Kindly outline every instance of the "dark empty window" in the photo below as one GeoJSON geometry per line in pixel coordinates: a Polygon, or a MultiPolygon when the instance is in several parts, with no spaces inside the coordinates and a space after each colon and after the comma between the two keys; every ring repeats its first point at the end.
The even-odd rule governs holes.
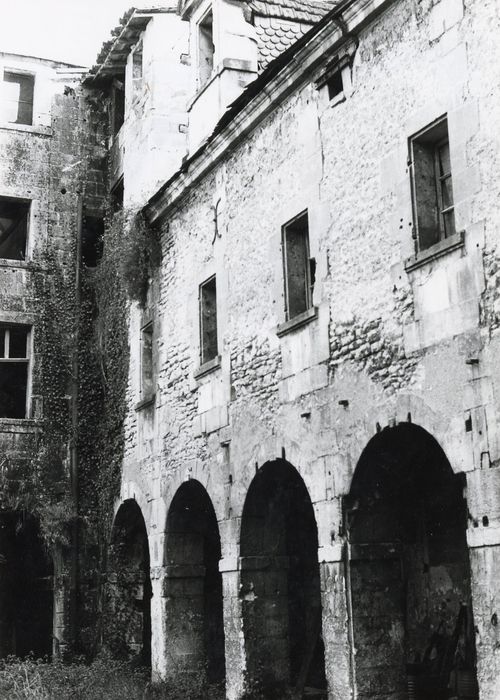
{"type": "Polygon", "coordinates": [[[214,276],[200,286],[200,355],[201,365],[217,357],[218,353],[217,324],[217,307],[216,284],[216,277],[214,276]]]}
{"type": "Polygon", "coordinates": [[[447,120],[443,118],[433,125],[410,139],[410,162],[413,184],[413,199],[415,234],[419,250],[424,250],[455,233],[455,224],[451,167],[447,120]]]}
{"type": "Polygon", "coordinates": [[[116,135],[121,128],[124,122],[125,104],[124,82],[116,79],[113,81],[112,100],[112,129],[113,135],[116,135]]]}
{"type": "Polygon", "coordinates": [[[113,188],[110,193],[111,201],[111,206],[113,213],[115,213],[122,210],[124,205],[124,183],[122,177],[117,184],[113,188]]]}
{"type": "Polygon", "coordinates": [[[87,267],[96,267],[102,255],[103,248],[104,220],[100,217],[85,215],[83,220],[82,229],[82,246],[81,251],[82,263],[87,267]]]}
{"type": "Polygon", "coordinates": [[[203,18],[199,24],[198,44],[198,71],[200,88],[209,81],[212,74],[214,62],[213,24],[213,16],[211,10],[203,18]]]}
{"type": "Polygon", "coordinates": [[[329,100],[332,100],[338,96],[343,94],[344,90],[342,73],[341,70],[338,70],[328,79],[326,85],[327,85],[328,93],[329,100]]]}
{"type": "Polygon", "coordinates": [[[4,71],[3,80],[3,94],[5,113],[5,121],[12,123],[31,125],[33,121],[34,76],[27,74],[8,71],[4,71]]]}
{"type": "Polygon", "coordinates": [[[286,320],[291,319],[312,307],[312,295],[314,282],[315,260],[309,258],[308,216],[305,212],[283,226],[282,239],[285,292],[285,304],[286,320]]]}
{"type": "Polygon", "coordinates": [[[0,198],[0,258],[14,260],[24,260],[26,256],[26,251],[28,228],[30,206],[29,202],[5,198],[0,198]]]}
{"type": "Polygon", "coordinates": [[[154,392],[153,356],[153,323],[149,323],[141,329],[141,398],[145,399],[153,396],[154,392]]]}
{"type": "Polygon", "coordinates": [[[0,326],[0,418],[26,418],[26,413],[29,360],[29,328],[25,326],[14,325],[8,326],[0,326]]]}

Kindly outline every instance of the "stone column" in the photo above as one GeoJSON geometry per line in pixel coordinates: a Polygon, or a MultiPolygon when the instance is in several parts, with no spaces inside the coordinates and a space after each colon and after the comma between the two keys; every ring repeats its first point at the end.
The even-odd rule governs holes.
{"type": "Polygon", "coordinates": [[[500,698],[500,526],[487,527],[479,526],[468,531],[468,539],[471,570],[471,589],[473,604],[474,621],[477,632],[476,637],[477,667],[480,697],[486,699],[500,698]]]}
{"type": "Polygon", "coordinates": [[[166,663],[166,641],[165,604],[165,567],[155,567],[151,569],[151,585],[152,589],[151,608],[151,654],[152,676],[153,680],[157,681],[165,677],[167,672],[166,663]]]}
{"type": "Polygon", "coordinates": [[[226,680],[226,694],[227,700],[237,700],[242,694],[244,686],[244,680],[246,664],[243,629],[242,606],[240,595],[240,580],[239,561],[238,557],[225,557],[219,561],[219,569],[222,575],[223,591],[225,650],[226,680]]]}
{"type": "Polygon", "coordinates": [[[352,660],[351,643],[349,627],[350,625],[347,598],[345,567],[343,559],[343,544],[329,546],[318,549],[321,581],[322,617],[322,631],[325,650],[325,666],[328,685],[328,700],[347,700],[353,696],[352,683],[352,660]]]}

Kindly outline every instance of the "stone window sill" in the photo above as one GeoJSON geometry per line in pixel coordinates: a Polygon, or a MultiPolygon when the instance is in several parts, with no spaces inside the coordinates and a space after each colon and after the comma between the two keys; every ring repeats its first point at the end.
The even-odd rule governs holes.
{"type": "Polygon", "coordinates": [[[211,360],[204,363],[194,372],[194,379],[198,380],[203,377],[210,373],[215,371],[220,368],[221,364],[221,357],[222,356],[218,355],[211,360]]]}
{"type": "Polygon", "coordinates": [[[309,323],[317,318],[318,308],[314,306],[300,314],[280,324],[276,328],[276,334],[280,337],[296,330],[309,323]]]}
{"type": "Polygon", "coordinates": [[[406,272],[410,272],[451,252],[452,251],[464,247],[465,232],[461,231],[449,237],[405,260],[404,264],[406,272]]]}
{"type": "Polygon", "coordinates": [[[4,123],[0,123],[0,130],[5,130],[14,131],[25,132],[36,135],[47,136],[52,136],[53,134],[52,128],[48,126],[16,124],[12,123],[6,122],[4,123]]]}
{"type": "Polygon", "coordinates": [[[145,408],[153,405],[154,404],[156,395],[154,394],[148,395],[150,396],[145,397],[137,403],[136,403],[135,407],[135,411],[140,411],[145,408]]]}
{"type": "Polygon", "coordinates": [[[25,433],[30,433],[40,431],[44,422],[38,419],[18,418],[0,418],[0,432],[25,433]]]}
{"type": "Polygon", "coordinates": [[[33,271],[48,271],[47,267],[33,261],[29,260],[16,260],[0,258],[0,268],[10,268],[26,270],[33,271]]]}

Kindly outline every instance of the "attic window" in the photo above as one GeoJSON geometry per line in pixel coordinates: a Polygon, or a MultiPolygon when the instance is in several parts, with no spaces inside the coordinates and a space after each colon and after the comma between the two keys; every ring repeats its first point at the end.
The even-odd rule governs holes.
{"type": "Polygon", "coordinates": [[[26,254],[30,203],[26,201],[0,197],[0,258],[11,260],[25,260],[26,254]]]}
{"type": "Polygon", "coordinates": [[[338,70],[327,80],[326,84],[328,91],[328,96],[330,101],[331,101],[340,96],[343,97],[344,89],[342,71],[338,70]]]}
{"type": "Polygon", "coordinates": [[[27,125],[32,125],[33,121],[34,76],[29,74],[13,72],[14,71],[4,71],[3,78],[3,115],[4,122],[27,125]]]}
{"type": "Polygon", "coordinates": [[[213,71],[214,61],[214,55],[215,49],[213,41],[213,14],[211,10],[203,17],[198,26],[198,75],[199,87],[203,87],[210,79],[213,71]]]}

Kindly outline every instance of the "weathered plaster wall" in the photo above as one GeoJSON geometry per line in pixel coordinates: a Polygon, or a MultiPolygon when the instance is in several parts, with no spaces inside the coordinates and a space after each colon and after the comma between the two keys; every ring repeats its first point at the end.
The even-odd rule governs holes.
{"type": "MultiPolygon", "coordinates": [[[[47,250],[54,256],[52,266],[59,265],[61,271],[72,273],[76,264],[79,204],[81,198],[83,212],[102,213],[105,182],[105,174],[102,167],[106,157],[104,136],[95,115],[90,93],[83,91],[80,84],[82,71],[77,68],[38,59],[0,54],[1,67],[30,72],[35,75],[35,87],[33,125],[0,124],[0,195],[31,200],[26,261],[0,260],[0,322],[28,324],[32,327],[27,419],[0,418],[0,460],[4,476],[23,479],[26,469],[34,468],[43,431],[44,408],[42,395],[47,388],[41,386],[40,368],[42,359],[39,338],[39,322],[51,289],[51,275],[55,272],[47,258],[47,250]]],[[[70,582],[68,576],[68,561],[54,550],[54,626],[55,650],[65,653],[71,632],[69,617],[70,582]]],[[[69,459],[65,458],[65,473],[69,477],[69,459]]],[[[65,337],[69,339],[70,330],[64,329],[65,337]]]]}
{"type": "Polygon", "coordinates": [[[500,19],[496,2],[421,1],[392,2],[384,14],[362,31],[354,63],[352,93],[335,107],[309,83],[297,90],[184,199],[163,224],[163,257],[157,301],[145,313],[153,318],[158,359],[155,407],[135,413],[139,366],[139,312],[133,314],[131,328],[132,353],[127,452],[123,474],[123,498],[138,489],[147,503],[152,565],[159,579],[153,582],[153,668],[159,674],[169,673],[165,663],[164,607],[161,600],[166,513],[179,484],[193,477],[206,487],[219,520],[222,549],[228,698],[238,698],[245,666],[239,591],[239,530],[244,501],[256,469],[281,456],[297,468],[308,489],[316,513],[322,579],[323,631],[330,697],[345,700],[351,694],[347,611],[343,577],[341,498],[347,493],[361,452],[378,428],[411,420],[432,434],[443,448],[455,472],[467,472],[473,599],[476,618],[481,698],[491,700],[499,694],[494,624],[498,586],[492,574],[499,529],[497,432],[500,377],[495,363],[498,302],[495,274],[485,285],[485,272],[496,272],[497,258],[498,136],[494,128],[500,106],[492,86],[500,52],[492,37],[500,19]],[[410,184],[407,169],[408,137],[446,112],[448,116],[458,231],[465,230],[465,246],[408,273],[403,262],[413,254],[410,184]],[[304,209],[308,209],[311,253],[317,264],[314,302],[319,309],[313,322],[279,338],[275,327],[284,320],[280,227],[304,209]],[[196,381],[193,375],[199,366],[198,284],[217,274],[220,367],[196,381]]]}

